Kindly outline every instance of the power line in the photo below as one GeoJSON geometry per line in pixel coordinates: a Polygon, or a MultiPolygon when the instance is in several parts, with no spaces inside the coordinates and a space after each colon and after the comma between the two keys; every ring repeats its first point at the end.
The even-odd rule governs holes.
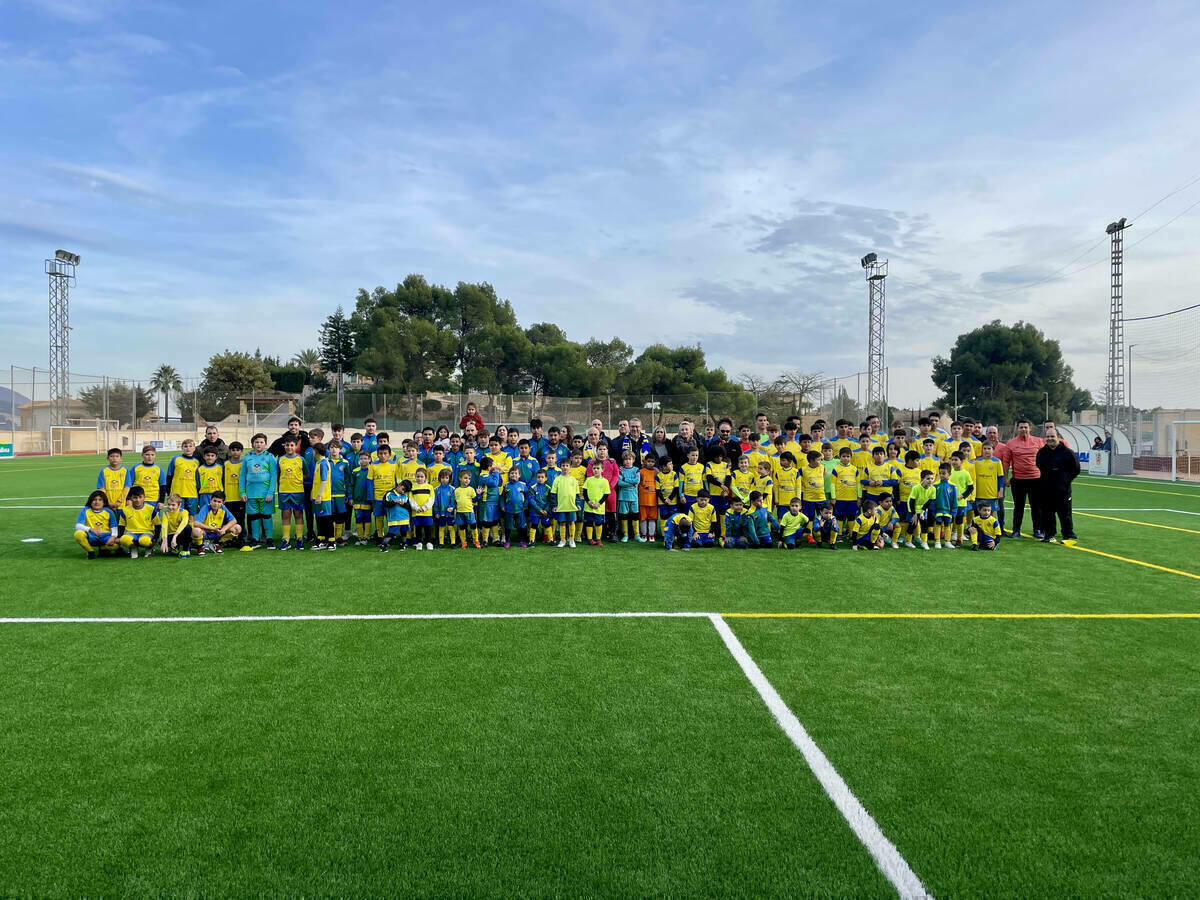
{"type": "Polygon", "coordinates": [[[1200,200],[1198,200],[1159,227],[1148,233],[1134,243],[1130,245],[1130,249],[1137,246],[1141,243],[1158,233],[1190,211],[1200,205],[1200,200]]]}
{"type": "Polygon", "coordinates": [[[1154,315],[1132,318],[1126,318],[1121,321],[1127,322],[1143,321],[1161,318],[1194,309],[1200,308],[1200,304],[1194,304],[1189,306],[1154,315]]]}

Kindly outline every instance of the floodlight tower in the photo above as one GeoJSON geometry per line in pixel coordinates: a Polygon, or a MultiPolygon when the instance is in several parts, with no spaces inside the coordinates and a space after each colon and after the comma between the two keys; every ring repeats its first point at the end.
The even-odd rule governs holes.
{"type": "Polygon", "coordinates": [[[868,378],[866,407],[869,412],[878,414],[884,422],[888,421],[885,372],[885,289],[888,270],[888,260],[879,260],[876,253],[871,252],[860,259],[869,289],[868,367],[868,378]]]}
{"type": "Polygon", "coordinates": [[[50,425],[65,425],[69,395],[69,292],[75,281],[75,271],[80,262],[79,254],[58,249],[54,258],[45,260],[45,271],[49,279],[49,368],[51,412],[50,425]]]}
{"type": "Polygon", "coordinates": [[[1123,296],[1123,231],[1129,226],[1124,217],[1107,225],[1106,232],[1111,238],[1110,306],[1110,324],[1106,402],[1106,425],[1114,430],[1119,426],[1119,417],[1125,401],[1125,362],[1123,296]]]}

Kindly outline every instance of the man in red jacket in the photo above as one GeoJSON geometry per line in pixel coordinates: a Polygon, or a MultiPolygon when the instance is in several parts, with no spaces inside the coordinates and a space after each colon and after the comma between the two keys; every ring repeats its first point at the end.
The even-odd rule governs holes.
{"type": "Polygon", "coordinates": [[[1013,501],[1014,509],[1011,536],[1015,538],[1021,537],[1021,530],[1027,497],[1029,501],[1034,531],[1034,537],[1040,539],[1041,507],[1039,485],[1041,473],[1036,464],[1037,453],[1044,445],[1043,439],[1031,435],[1032,425],[1028,418],[1017,422],[1017,435],[1005,443],[1006,455],[999,456],[1006,464],[1006,484],[1013,501]],[[1012,467],[1010,476],[1007,467],[1012,467]]]}

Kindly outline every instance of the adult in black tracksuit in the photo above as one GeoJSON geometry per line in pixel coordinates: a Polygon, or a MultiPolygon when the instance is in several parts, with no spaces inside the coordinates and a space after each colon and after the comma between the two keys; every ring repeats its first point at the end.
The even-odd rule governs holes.
{"type": "Polygon", "coordinates": [[[1064,540],[1075,540],[1071,506],[1071,482],[1081,473],[1077,455],[1060,440],[1055,429],[1047,428],[1044,439],[1046,444],[1037,451],[1036,462],[1040,475],[1039,482],[1042,521],[1038,524],[1044,542],[1055,542],[1056,518],[1061,524],[1064,540]]]}

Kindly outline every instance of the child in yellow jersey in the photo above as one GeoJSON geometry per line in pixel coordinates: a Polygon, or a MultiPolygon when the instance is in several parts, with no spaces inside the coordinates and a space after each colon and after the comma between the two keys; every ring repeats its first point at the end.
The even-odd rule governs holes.
{"type": "Polygon", "coordinates": [[[233,517],[224,506],[224,491],[217,491],[211,497],[207,506],[201,507],[197,514],[192,516],[192,540],[199,545],[198,555],[203,556],[210,551],[219,554],[223,552],[221,546],[222,542],[237,538],[240,534],[240,529],[233,517]]]}
{"type": "Polygon", "coordinates": [[[664,522],[671,516],[675,514],[680,503],[678,477],[673,470],[673,461],[667,456],[662,462],[661,471],[656,474],[655,485],[660,517],[664,522]]]}
{"type": "Polygon", "coordinates": [[[371,464],[367,477],[372,482],[372,510],[377,538],[380,539],[387,534],[387,507],[383,501],[400,480],[397,465],[392,459],[390,446],[380,442],[376,451],[377,461],[371,464]]]}
{"type": "MultiPolygon", "coordinates": [[[[582,540],[583,536],[585,520],[584,515],[584,499],[582,491],[583,485],[588,475],[588,469],[584,463],[583,450],[572,451],[569,466],[566,471],[575,479],[577,484],[576,501],[576,509],[577,515],[571,530],[574,540],[582,540]]],[[[567,542],[570,543],[570,536],[567,542]]]]}
{"type": "Polygon", "coordinates": [[[774,481],[772,476],[773,470],[770,460],[763,459],[759,461],[756,467],[756,473],[753,484],[753,489],[761,495],[764,507],[770,510],[776,508],[775,499],[774,481]]]}
{"type": "Polygon", "coordinates": [[[909,501],[913,488],[920,485],[924,470],[918,464],[921,456],[914,450],[910,450],[905,453],[905,462],[899,473],[898,480],[899,516],[906,525],[909,521],[909,501]]]}
{"type": "MultiPolygon", "coordinates": [[[[858,469],[865,469],[872,463],[873,459],[872,455],[873,445],[871,434],[864,434],[859,437],[859,446],[852,451],[851,463],[858,469]]],[[[839,449],[839,458],[841,454],[839,449]]]]}
{"type": "Polygon", "coordinates": [[[188,558],[190,554],[191,531],[189,514],[182,508],[182,499],[176,494],[172,494],[167,497],[166,503],[160,508],[157,518],[161,534],[160,553],[175,553],[181,558],[188,558]]]}
{"type": "Polygon", "coordinates": [[[233,441],[228,446],[228,455],[223,464],[223,489],[226,495],[226,501],[225,505],[238,523],[244,535],[246,531],[246,504],[240,490],[240,473],[244,446],[238,441],[233,441]]]}
{"type": "Polygon", "coordinates": [[[851,526],[858,513],[859,475],[859,468],[852,463],[852,452],[848,446],[843,446],[839,451],[839,463],[834,469],[834,514],[838,522],[841,533],[853,538],[851,526]]]}
{"type": "Polygon", "coordinates": [[[977,510],[985,500],[989,501],[992,512],[1003,526],[1003,501],[1005,486],[1003,462],[995,456],[995,443],[989,440],[983,442],[980,456],[974,463],[974,476],[976,484],[975,503],[977,510]]]}
{"type": "Polygon", "coordinates": [[[949,479],[956,489],[958,497],[957,509],[954,515],[953,526],[954,544],[960,548],[963,544],[964,529],[970,525],[970,498],[973,494],[974,488],[974,483],[969,473],[964,467],[964,460],[961,452],[955,452],[950,456],[951,470],[949,479]]]}
{"type": "Polygon", "coordinates": [[[513,463],[513,457],[504,451],[500,439],[494,436],[488,441],[488,451],[486,456],[492,460],[493,468],[501,474],[502,482],[507,481],[507,474],[513,463]]]}
{"type": "Polygon", "coordinates": [[[471,485],[471,473],[465,469],[459,473],[459,486],[454,489],[454,501],[455,525],[462,549],[466,549],[469,531],[473,546],[480,549],[479,534],[475,513],[475,506],[478,489],[471,485]]]}
{"type": "Polygon", "coordinates": [[[821,464],[825,471],[825,491],[827,499],[834,497],[834,488],[833,471],[836,466],[840,464],[840,458],[835,456],[836,451],[833,443],[824,443],[821,448],[821,464]]]}
{"type": "Polygon", "coordinates": [[[107,497],[104,491],[97,489],[89,495],[86,505],[81,509],[75,525],[74,540],[86,551],[88,560],[96,560],[101,550],[115,550],[118,546],[118,514],[107,506],[107,497]]]}
{"type": "Polygon", "coordinates": [[[148,445],[143,448],[142,455],[142,462],[130,468],[126,483],[127,488],[135,486],[141,487],[148,503],[156,506],[161,497],[165,496],[165,474],[162,468],[156,464],[156,449],[152,446],[148,445]]]}
{"type": "MultiPolygon", "coordinates": [[[[730,491],[733,499],[740,499],[744,506],[749,504],[749,496],[755,489],[756,474],[751,468],[749,454],[739,455],[737,469],[730,475],[730,491]]],[[[766,505],[770,508],[768,499],[766,505]]]]}
{"type": "MultiPolygon", "coordinates": [[[[827,501],[826,486],[826,470],[822,462],[822,454],[826,451],[818,452],[814,450],[809,453],[807,464],[800,474],[800,492],[803,513],[813,524],[819,516],[819,508],[827,501]]],[[[780,503],[778,492],[775,502],[780,503]]],[[[810,543],[812,537],[810,523],[810,543]]]]}
{"type": "Polygon", "coordinates": [[[976,510],[977,514],[970,529],[971,550],[995,550],[998,546],[1002,533],[1002,529],[997,519],[992,513],[992,506],[989,500],[980,500],[976,510]]]}
{"type": "Polygon", "coordinates": [[[878,522],[876,515],[876,503],[872,500],[865,500],[862,505],[862,510],[853,520],[850,531],[850,542],[851,550],[867,549],[877,550],[882,548],[883,542],[880,536],[878,522]]]}
{"type": "Polygon", "coordinates": [[[885,459],[887,451],[883,445],[875,445],[872,449],[872,462],[864,469],[859,471],[860,483],[863,499],[870,499],[874,501],[877,507],[884,496],[892,496],[892,492],[897,483],[892,464],[885,459]]]}
{"type": "Polygon", "coordinates": [[[181,443],[181,455],[173,458],[168,465],[166,476],[169,492],[180,494],[184,507],[190,513],[194,513],[198,508],[198,493],[197,470],[202,462],[194,456],[195,442],[188,438],[181,443]]]}
{"type": "Polygon", "coordinates": [[[809,518],[802,513],[801,498],[793,497],[789,504],[787,513],[779,519],[780,525],[780,539],[778,545],[779,549],[794,549],[805,528],[809,523],[809,518]]]}
{"type": "Polygon", "coordinates": [[[899,540],[902,524],[900,517],[894,505],[892,494],[884,494],[876,510],[876,517],[879,527],[880,547],[884,546],[884,541],[890,541],[891,549],[899,549],[899,540]]]}
{"type": "Polygon", "coordinates": [[[403,458],[397,464],[397,476],[399,480],[408,480],[410,484],[414,482],[416,470],[424,467],[417,457],[418,451],[417,445],[412,440],[405,440],[402,445],[403,458]]]}
{"type": "Polygon", "coordinates": [[[304,524],[303,516],[305,507],[304,458],[297,453],[298,443],[297,439],[289,436],[284,441],[284,455],[278,458],[278,480],[279,502],[282,525],[282,535],[277,550],[297,549],[303,549],[302,539],[304,524]],[[293,522],[298,530],[295,542],[291,544],[291,529],[293,522]]]}
{"type": "Polygon", "coordinates": [[[577,454],[573,456],[562,472],[555,479],[550,488],[551,505],[558,527],[559,540],[556,547],[562,548],[568,546],[575,548],[580,484],[574,473],[582,469],[582,465],[576,468],[572,465],[583,458],[577,454]]]}
{"type": "Polygon", "coordinates": [[[120,448],[113,448],[108,451],[107,457],[108,465],[101,469],[97,478],[96,489],[104,492],[108,507],[118,511],[123,505],[127,483],[129,479],[129,471],[122,465],[123,453],[120,448]]]}
{"type": "Polygon", "coordinates": [[[145,502],[144,492],[136,486],[131,488],[127,496],[128,502],[121,512],[121,520],[126,530],[119,540],[120,546],[130,553],[130,558],[137,559],[139,555],[139,549],[145,549],[147,558],[152,554],[154,525],[153,521],[154,509],[145,502]]]}
{"type": "Polygon", "coordinates": [[[776,507],[777,518],[781,517],[790,502],[791,498],[799,493],[801,474],[797,461],[790,451],[782,451],[779,457],[778,465],[773,474],[773,501],[776,507]]]}
{"type": "Polygon", "coordinates": [[[692,544],[698,546],[714,546],[713,534],[715,529],[716,517],[716,510],[710,501],[709,492],[702,489],[693,504],[690,513],[693,529],[692,544]]]}
{"type": "Polygon", "coordinates": [[[203,452],[203,463],[197,468],[196,473],[199,506],[205,506],[215,491],[224,490],[224,466],[218,461],[216,449],[208,448],[203,452]]]}
{"type": "Polygon", "coordinates": [[[705,468],[703,464],[699,462],[699,449],[691,449],[688,453],[687,461],[680,466],[680,483],[681,505],[686,513],[695,504],[704,488],[704,478],[705,468]]]}
{"type": "Polygon", "coordinates": [[[939,466],[941,461],[935,452],[936,443],[933,438],[925,438],[922,443],[922,448],[923,452],[919,461],[919,467],[923,470],[930,471],[934,476],[936,481],[939,466]]]}

